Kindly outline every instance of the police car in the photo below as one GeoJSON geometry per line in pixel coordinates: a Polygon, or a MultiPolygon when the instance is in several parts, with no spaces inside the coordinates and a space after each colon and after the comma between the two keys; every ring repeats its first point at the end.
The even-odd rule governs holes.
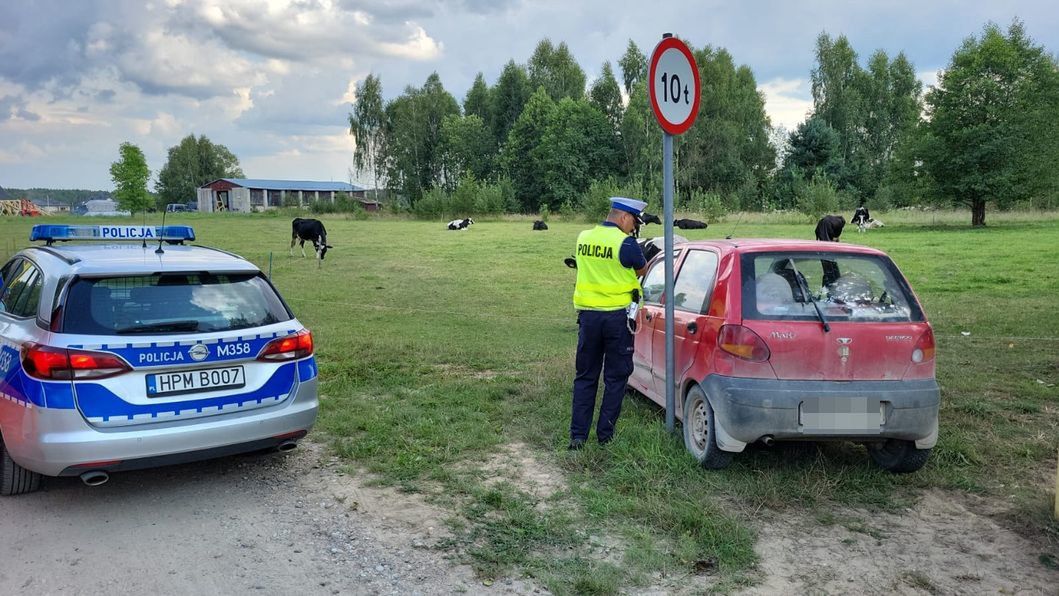
{"type": "Polygon", "coordinates": [[[160,227],[35,225],[29,240],[44,242],[21,251],[0,268],[0,494],[11,495],[37,490],[42,476],[78,476],[88,485],[102,484],[114,472],[197,460],[262,449],[289,449],[312,428],[317,412],[317,373],[311,332],[300,324],[261,270],[241,257],[218,249],[184,244],[195,239],[194,230],[185,226],[160,227]]]}

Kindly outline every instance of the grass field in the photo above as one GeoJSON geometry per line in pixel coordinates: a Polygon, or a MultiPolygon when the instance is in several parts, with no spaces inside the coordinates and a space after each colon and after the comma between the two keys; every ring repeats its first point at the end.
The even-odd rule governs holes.
{"type": "MultiPolygon", "coordinates": [[[[533,576],[556,593],[604,593],[643,582],[660,571],[679,574],[711,569],[721,590],[752,582],[754,534],[748,521],[761,509],[824,511],[832,504],[891,510],[914,501],[918,490],[932,488],[976,493],[997,502],[1005,523],[1041,542],[1042,553],[1059,554],[1059,524],[1050,519],[1059,432],[1059,214],[990,214],[987,229],[970,229],[968,213],[881,213],[888,227],[862,235],[848,228],[842,240],[880,247],[895,259],[924,303],[938,338],[938,377],[942,388],[941,437],[930,463],[919,473],[897,477],[870,467],[862,447],[830,444],[809,453],[751,447],[728,471],[700,471],[684,453],[680,438],[665,434],[662,411],[640,398],[627,398],[615,443],[573,454],[565,452],[576,328],[571,299],[574,276],[562,263],[584,223],[551,221],[549,232],[531,232],[529,220],[480,221],[465,233],[447,232],[442,224],[382,218],[363,221],[325,218],[333,249],[319,272],[312,260],[288,257],[289,217],[262,215],[188,216],[202,243],[238,252],[268,270],[271,251],[273,280],[316,339],[322,384],[322,408],[317,437],[327,437],[341,454],[385,483],[422,493],[454,511],[452,548],[473,563],[485,579],[511,572],[533,576]],[[566,488],[542,501],[513,483],[490,481],[489,458],[513,445],[564,473],[566,488]],[[617,562],[586,556],[584,545],[611,536],[625,546],[617,562]]],[[[732,217],[706,230],[683,233],[693,239],[724,237],[737,223],[736,236],[811,238],[813,226],[793,215],[732,217]]],[[[25,244],[31,220],[0,219],[3,253],[25,244]]]]}

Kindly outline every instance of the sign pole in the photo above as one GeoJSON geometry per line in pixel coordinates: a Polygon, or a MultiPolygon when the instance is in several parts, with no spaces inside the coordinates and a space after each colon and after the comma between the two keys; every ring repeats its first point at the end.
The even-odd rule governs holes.
{"type": "Polygon", "coordinates": [[[675,372],[673,335],[674,331],[674,302],[672,298],[674,294],[673,223],[673,135],[663,132],[663,194],[664,216],[664,251],[665,285],[664,289],[665,301],[664,309],[665,315],[664,325],[665,343],[665,367],[666,431],[673,434],[675,428],[675,372]]]}
{"type": "Polygon", "coordinates": [[[648,88],[652,110],[663,131],[663,196],[664,226],[664,315],[666,431],[673,434],[675,428],[675,403],[677,379],[675,369],[674,326],[674,249],[673,216],[674,206],[673,137],[687,131],[695,121],[699,110],[701,82],[694,56],[689,47],[670,33],[665,33],[653,52],[649,63],[648,76],[650,82],[648,88]]]}

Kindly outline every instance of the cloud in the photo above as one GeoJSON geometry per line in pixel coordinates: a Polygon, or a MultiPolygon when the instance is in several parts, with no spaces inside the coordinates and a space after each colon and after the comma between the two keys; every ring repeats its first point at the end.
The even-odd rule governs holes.
{"type": "Polygon", "coordinates": [[[811,113],[813,104],[809,90],[809,83],[807,79],[791,79],[777,78],[758,85],[758,89],[765,97],[765,109],[774,127],[782,126],[789,131],[795,129],[811,113]]]}

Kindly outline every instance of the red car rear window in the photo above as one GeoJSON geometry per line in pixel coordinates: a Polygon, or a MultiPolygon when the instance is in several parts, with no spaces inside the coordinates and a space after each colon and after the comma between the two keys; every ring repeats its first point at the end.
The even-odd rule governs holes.
{"type": "Polygon", "coordinates": [[[816,301],[828,320],[860,322],[923,322],[924,315],[912,294],[907,282],[890,259],[880,256],[825,252],[744,253],[741,260],[743,317],[747,319],[782,320],[817,320],[817,314],[812,302],[816,301]]]}

